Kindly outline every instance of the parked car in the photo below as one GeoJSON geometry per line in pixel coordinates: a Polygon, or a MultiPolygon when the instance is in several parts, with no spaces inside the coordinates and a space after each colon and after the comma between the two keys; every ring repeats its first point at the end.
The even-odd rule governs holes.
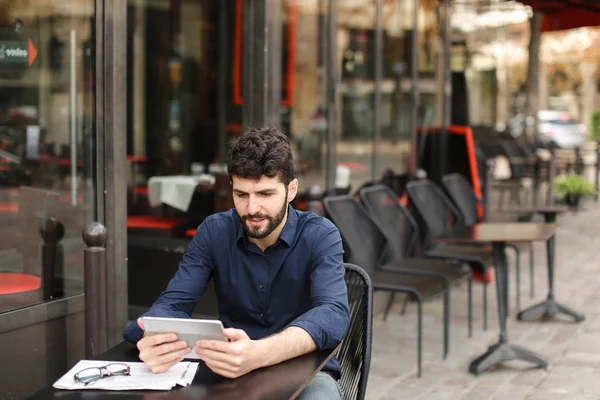
{"type": "Polygon", "coordinates": [[[541,142],[547,144],[561,148],[574,148],[584,146],[587,141],[587,130],[585,125],[574,121],[568,112],[551,110],[540,110],[538,113],[538,137],[541,142]]]}
{"type": "MultiPolygon", "coordinates": [[[[587,130],[586,126],[575,121],[569,113],[565,111],[553,110],[540,110],[538,113],[538,142],[546,147],[573,148],[584,146],[587,141],[587,130]]],[[[534,118],[526,118],[524,115],[520,114],[509,120],[507,128],[509,134],[514,137],[518,137],[528,130],[527,126],[532,126],[534,118]]]]}

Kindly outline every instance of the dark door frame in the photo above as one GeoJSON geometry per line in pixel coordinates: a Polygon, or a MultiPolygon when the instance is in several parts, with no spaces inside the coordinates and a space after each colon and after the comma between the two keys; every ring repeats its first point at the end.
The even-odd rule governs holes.
{"type": "Polygon", "coordinates": [[[96,0],[96,76],[95,80],[96,138],[96,172],[95,176],[96,198],[95,219],[106,227],[108,235],[106,246],[106,276],[107,332],[108,348],[112,347],[121,341],[122,332],[127,322],[127,230],[125,222],[127,217],[126,200],[126,128],[127,124],[126,105],[126,61],[127,43],[126,39],[127,9],[127,0],[96,0]]]}

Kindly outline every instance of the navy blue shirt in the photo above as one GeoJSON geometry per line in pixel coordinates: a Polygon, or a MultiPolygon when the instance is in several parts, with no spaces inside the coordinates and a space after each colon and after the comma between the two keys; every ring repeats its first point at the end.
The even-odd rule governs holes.
{"type": "MultiPolygon", "coordinates": [[[[308,332],[320,350],[333,349],[340,343],[349,326],[349,316],[347,292],[344,276],[342,241],[338,229],[328,220],[311,213],[298,211],[289,206],[287,221],[276,243],[262,251],[258,246],[248,240],[238,214],[234,209],[209,216],[199,227],[173,278],[166,289],[144,316],[189,318],[207,286],[209,280],[213,278],[218,301],[219,317],[224,326],[244,330],[251,339],[260,339],[281,331],[290,326],[300,327],[308,332]]],[[[124,340],[135,343],[143,337],[143,332],[134,320],[123,332],[124,340]]],[[[339,373],[339,365],[334,356],[325,368],[339,373]]]]}

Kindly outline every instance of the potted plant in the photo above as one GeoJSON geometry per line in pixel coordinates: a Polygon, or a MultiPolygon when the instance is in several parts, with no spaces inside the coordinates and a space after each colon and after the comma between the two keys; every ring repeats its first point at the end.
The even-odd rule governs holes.
{"type": "Polygon", "coordinates": [[[567,205],[573,208],[578,207],[581,196],[594,195],[596,192],[595,186],[591,183],[585,180],[581,175],[570,173],[570,174],[559,176],[553,180],[553,186],[554,190],[560,198],[564,200],[567,205]]]}

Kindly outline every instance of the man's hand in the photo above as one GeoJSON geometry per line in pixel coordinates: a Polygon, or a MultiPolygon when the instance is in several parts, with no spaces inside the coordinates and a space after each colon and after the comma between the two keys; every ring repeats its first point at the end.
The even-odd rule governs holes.
{"type": "MultiPolygon", "coordinates": [[[[137,344],[138,349],[140,350],[139,357],[153,373],[161,373],[167,370],[182,360],[185,355],[190,352],[190,349],[185,341],[178,341],[176,334],[169,333],[167,334],[160,334],[149,336],[144,336],[137,344]]],[[[145,328],[140,318],[137,322],[140,328],[145,331],[145,328]]]]}
{"type": "Polygon", "coordinates": [[[222,376],[233,379],[243,375],[262,366],[264,356],[262,348],[258,341],[252,340],[248,336],[243,330],[229,328],[223,330],[225,337],[231,340],[226,342],[215,340],[198,340],[194,349],[196,353],[206,364],[212,371],[222,376]]]}

